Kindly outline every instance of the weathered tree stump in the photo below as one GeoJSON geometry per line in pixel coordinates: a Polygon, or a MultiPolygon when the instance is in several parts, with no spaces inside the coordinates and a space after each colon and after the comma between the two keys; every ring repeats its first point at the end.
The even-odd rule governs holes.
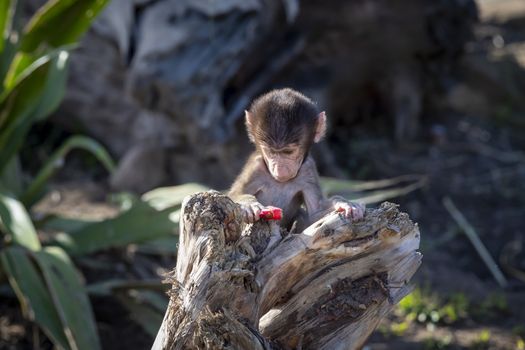
{"type": "Polygon", "coordinates": [[[181,215],[179,252],[176,267],[168,279],[172,285],[169,306],[152,349],[357,349],[363,344],[382,318],[404,296],[410,292],[409,280],[420,265],[422,257],[418,250],[420,240],[418,227],[392,203],[385,202],[377,209],[367,209],[364,220],[352,224],[335,212],[326,216],[301,233],[288,235],[271,223],[262,221],[252,224],[243,224],[239,207],[226,196],[216,192],[203,192],[186,198],[181,215]]]}

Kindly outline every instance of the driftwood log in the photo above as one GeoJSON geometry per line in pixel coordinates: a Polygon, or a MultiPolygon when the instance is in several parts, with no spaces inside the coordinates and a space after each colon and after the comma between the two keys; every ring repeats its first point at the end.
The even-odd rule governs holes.
{"type": "Polygon", "coordinates": [[[288,234],[271,222],[243,223],[239,207],[226,196],[216,192],[202,192],[185,199],[181,215],[179,253],[176,267],[167,279],[172,285],[169,305],[153,346],[154,350],[165,349],[357,349],[362,345],[380,321],[402,297],[410,292],[409,280],[420,265],[422,256],[418,251],[420,237],[418,227],[394,204],[386,202],[376,209],[367,209],[365,219],[352,224],[335,212],[324,217],[301,233],[288,234]]]}

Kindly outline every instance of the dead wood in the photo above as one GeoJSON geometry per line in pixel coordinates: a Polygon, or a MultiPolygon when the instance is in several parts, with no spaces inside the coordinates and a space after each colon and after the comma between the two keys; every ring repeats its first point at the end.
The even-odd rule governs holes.
{"type": "Polygon", "coordinates": [[[181,214],[179,254],[176,267],[167,281],[172,284],[169,306],[152,349],[356,349],[361,346],[380,321],[410,289],[408,282],[421,263],[418,227],[392,203],[385,202],[378,209],[367,209],[364,221],[351,223],[335,212],[326,216],[299,234],[288,234],[269,223],[262,221],[252,225],[243,224],[238,206],[227,197],[217,192],[204,192],[189,197],[185,200],[181,214]]]}

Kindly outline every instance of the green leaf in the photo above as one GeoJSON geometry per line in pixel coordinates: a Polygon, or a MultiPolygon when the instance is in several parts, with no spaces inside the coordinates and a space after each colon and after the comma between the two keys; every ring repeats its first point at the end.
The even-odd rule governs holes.
{"type": "Polygon", "coordinates": [[[16,5],[17,0],[2,0],[0,3],[0,34],[1,32],[0,41],[0,52],[2,52],[5,46],[5,43],[8,39],[11,32],[11,27],[13,22],[14,12],[16,5]]]}
{"type": "Polygon", "coordinates": [[[24,34],[21,43],[21,50],[25,52],[33,52],[40,48],[45,47],[55,48],[77,42],[89,27],[98,14],[109,2],[109,0],[51,0],[41,7],[29,22],[24,30],[24,34]]]}
{"type": "Polygon", "coordinates": [[[91,284],[86,287],[86,289],[90,295],[105,296],[110,296],[114,293],[118,291],[122,291],[134,289],[135,290],[149,290],[162,292],[162,293],[165,298],[166,293],[169,289],[168,285],[163,283],[157,279],[147,280],[140,280],[118,279],[112,279],[108,280],[105,280],[102,282],[91,284]]]}
{"type": "Polygon", "coordinates": [[[68,47],[72,49],[83,34],[84,34],[98,14],[109,2],[109,0],[51,0],[41,7],[28,23],[23,32],[19,47],[19,51],[13,61],[6,79],[6,86],[11,83],[29,66],[43,55],[54,49],[68,47]]]}
{"type": "Polygon", "coordinates": [[[64,159],[70,151],[77,148],[85,150],[94,155],[105,167],[111,174],[115,169],[115,163],[102,145],[90,138],[82,136],[72,136],[52,155],[40,171],[27,190],[20,199],[29,207],[32,206],[40,197],[49,179],[64,163],[64,159]]]}
{"type": "Polygon", "coordinates": [[[11,160],[4,169],[4,173],[0,173],[0,192],[3,189],[9,189],[9,192],[13,194],[17,198],[22,192],[24,183],[23,182],[23,175],[20,163],[19,158],[15,156],[11,160]]]}
{"type": "Polygon", "coordinates": [[[64,51],[57,51],[38,60],[25,71],[17,80],[14,86],[10,87],[0,97],[0,143],[0,173],[18,151],[25,140],[27,133],[34,122],[40,119],[59,104],[55,94],[60,94],[64,87],[65,78],[60,76],[65,71],[64,51]]]}
{"type": "Polygon", "coordinates": [[[18,247],[9,247],[0,252],[0,262],[8,276],[9,282],[16,294],[18,298],[25,316],[32,320],[35,320],[54,344],[58,345],[65,349],[70,349],[67,339],[63,331],[62,323],[53,303],[52,299],[42,277],[37,268],[29,256],[27,251],[18,247]]]}
{"type": "Polygon", "coordinates": [[[140,253],[154,255],[159,255],[163,256],[170,255],[176,255],[178,248],[178,236],[171,236],[162,238],[142,243],[136,247],[136,251],[140,253]]]}
{"type": "MultiPolygon", "coordinates": [[[[49,68],[49,64],[56,56],[47,55],[37,61],[25,70],[23,74],[10,84],[0,96],[0,130],[5,129],[23,116],[28,114],[35,109],[44,88],[42,81],[45,81],[49,68]]],[[[2,134],[6,133],[3,130],[2,134]]]]}
{"type": "Polygon", "coordinates": [[[89,220],[72,218],[68,218],[56,215],[49,215],[40,222],[36,224],[37,228],[42,228],[52,230],[54,231],[71,232],[77,231],[83,228],[101,221],[99,220],[89,220]]]}
{"type": "Polygon", "coordinates": [[[13,242],[28,249],[35,251],[40,250],[41,246],[35,229],[28,213],[23,205],[17,200],[8,194],[0,193],[0,226],[9,236],[13,242]]]}
{"type": "Polygon", "coordinates": [[[0,51],[0,96],[4,90],[4,84],[5,78],[13,60],[16,54],[17,43],[14,43],[9,40],[4,42],[4,47],[2,51],[0,51]]]}
{"type": "Polygon", "coordinates": [[[144,292],[137,292],[133,296],[129,293],[118,293],[117,298],[130,314],[131,319],[137,323],[149,334],[153,337],[156,336],[161,325],[164,316],[164,312],[167,308],[167,299],[166,302],[166,306],[163,311],[159,311],[157,307],[152,303],[149,303],[151,295],[147,296],[144,292]]]}
{"type": "MultiPolygon", "coordinates": [[[[156,189],[143,195],[141,200],[131,198],[123,195],[126,210],[117,217],[92,224],[80,222],[72,222],[63,218],[51,220],[43,225],[48,228],[63,229],[64,232],[58,233],[52,243],[61,246],[71,255],[80,255],[114,247],[124,246],[133,243],[151,242],[158,239],[173,237],[178,228],[181,203],[185,196],[200,191],[209,189],[199,184],[188,184],[184,185],[156,189]],[[79,229],[72,229],[78,224],[79,229]]],[[[172,253],[176,252],[176,239],[170,239],[161,243],[170,245],[161,249],[153,243],[144,247],[144,251],[155,254],[172,253]]]]}
{"type": "Polygon", "coordinates": [[[101,349],[100,341],[98,335],[92,309],[84,286],[79,275],[67,254],[60,247],[47,247],[42,250],[34,254],[36,260],[41,270],[58,314],[62,322],[64,331],[71,347],[74,349],[101,349]]]}
{"type": "Polygon", "coordinates": [[[9,17],[9,9],[11,5],[11,0],[3,0],[0,4],[0,33],[2,33],[0,40],[0,51],[4,50],[3,49],[4,40],[6,40],[8,31],[7,29],[7,25],[9,17]]]}
{"type": "Polygon", "coordinates": [[[179,219],[178,210],[178,206],[167,208],[159,212],[147,203],[140,201],[133,203],[130,209],[122,213],[117,217],[86,226],[76,231],[67,233],[60,233],[56,235],[55,240],[52,244],[57,244],[64,248],[70,255],[79,255],[91,253],[100,250],[115,247],[125,246],[132,243],[138,243],[172,235],[178,228],[177,224],[179,219]]]}
{"type": "Polygon", "coordinates": [[[184,198],[189,195],[193,194],[197,192],[206,191],[211,188],[195,183],[188,183],[182,185],[158,188],[143,194],[141,198],[148,203],[158,210],[163,210],[163,209],[177,205],[181,205],[184,198]]]}
{"type": "Polygon", "coordinates": [[[67,79],[67,70],[69,59],[69,52],[62,50],[56,52],[54,59],[50,62],[50,66],[45,83],[45,86],[39,103],[34,113],[34,118],[37,122],[45,118],[57,109],[64,96],[67,79]]]}

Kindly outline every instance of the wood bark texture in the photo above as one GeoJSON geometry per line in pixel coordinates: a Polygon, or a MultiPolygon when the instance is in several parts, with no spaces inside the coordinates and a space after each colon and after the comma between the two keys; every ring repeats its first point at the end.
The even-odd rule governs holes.
{"type": "Polygon", "coordinates": [[[363,221],[352,223],[336,212],[329,214],[301,233],[289,234],[272,222],[260,221],[254,224],[245,224],[238,205],[222,194],[211,191],[196,194],[185,199],[181,216],[179,253],[176,267],[167,279],[172,285],[169,305],[153,346],[154,350],[181,349],[359,349],[380,321],[411,289],[408,282],[420,265],[422,257],[418,251],[420,238],[418,227],[394,204],[386,202],[376,209],[368,209],[363,221]]]}

